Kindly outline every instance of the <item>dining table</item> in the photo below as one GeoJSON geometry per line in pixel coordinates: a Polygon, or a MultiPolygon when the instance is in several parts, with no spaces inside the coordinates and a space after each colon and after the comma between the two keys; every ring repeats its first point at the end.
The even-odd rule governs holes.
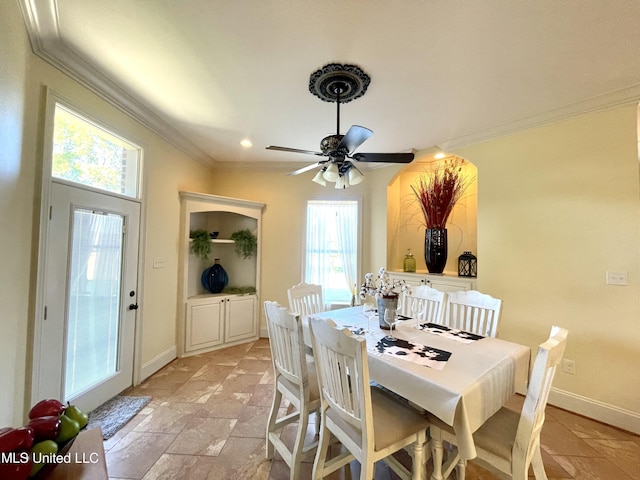
{"type": "MultiPolygon", "coordinates": [[[[468,460],[477,456],[472,434],[504,405],[516,391],[526,392],[531,353],[530,347],[493,337],[484,337],[434,324],[429,324],[407,317],[397,322],[393,330],[394,341],[387,339],[390,332],[380,328],[376,313],[365,315],[362,305],[317,313],[315,317],[333,320],[337,325],[351,330],[353,334],[361,336],[366,340],[370,376],[373,381],[434,415],[453,428],[456,436],[458,452],[461,459],[468,460]]],[[[305,340],[311,346],[307,320],[302,319],[306,329],[305,340]]]]}

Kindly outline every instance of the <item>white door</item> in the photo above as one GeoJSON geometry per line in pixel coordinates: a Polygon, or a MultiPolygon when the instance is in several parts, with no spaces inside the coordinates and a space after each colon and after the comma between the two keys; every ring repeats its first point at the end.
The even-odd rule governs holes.
{"type": "Polygon", "coordinates": [[[137,304],[138,244],[139,239],[140,203],[126,199],[55,182],[52,183],[45,289],[46,318],[42,323],[38,389],[40,398],[57,398],[77,404],[85,410],[91,410],[132,385],[134,348],[134,338],[137,304]]]}

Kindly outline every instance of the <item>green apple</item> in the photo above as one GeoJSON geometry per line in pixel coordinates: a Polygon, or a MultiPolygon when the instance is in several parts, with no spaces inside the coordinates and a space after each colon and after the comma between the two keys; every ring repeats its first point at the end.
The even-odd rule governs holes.
{"type": "Polygon", "coordinates": [[[77,421],[72,419],[65,414],[63,414],[59,417],[61,421],[58,434],[56,437],[56,442],[61,443],[65,442],[75,437],[79,433],[80,427],[77,421]]]}
{"type": "Polygon", "coordinates": [[[64,414],[74,420],[78,422],[80,429],[84,428],[87,424],[89,419],[88,414],[83,411],[76,405],[68,405],[66,409],[64,414]]]}
{"type": "Polygon", "coordinates": [[[55,455],[58,451],[58,446],[56,442],[52,440],[44,440],[33,445],[31,449],[31,457],[33,461],[31,469],[30,476],[35,476],[47,463],[47,455],[55,455]]]}

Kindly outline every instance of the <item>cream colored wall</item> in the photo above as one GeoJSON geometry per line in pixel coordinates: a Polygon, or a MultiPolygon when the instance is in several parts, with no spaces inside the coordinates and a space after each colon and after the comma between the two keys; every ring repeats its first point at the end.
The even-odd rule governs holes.
{"type": "Polygon", "coordinates": [[[636,128],[636,106],[627,106],[566,120],[556,124],[511,135],[454,152],[474,163],[478,169],[478,255],[481,272],[478,279],[479,289],[505,300],[499,336],[534,347],[547,336],[552,325],[557,324],[569,329],[569,341],[565,357],[576,362],[576,376],[557,371],[554,387],[579,397],[640,417],[640,393],[638,389],[640,354],[640,257],[640,198],[636,128]],[[629,286],[605,285],[605,271],[628,272],[629,286]]]}
{"type": "Polygon", "coordinates": [[[29,240],[33,230],[34,177],[36,168],[32,161],[22,161],[34,157],[36,145],[24,131],[27,85],[29,46],[17,2],[0,2],[0,99],[0,246],[0,286],[0,363],[3,367],[0,376],[0,426],[21,423],[26,376],[28,324],[29,313],[31,246],[29,240]]]}
{"type": "Polygon", "coordinates": [[[42,127],[44,107],[44,85],[48,86],[120,131],[144,148],[145,196],[143,223],[146,230],[143,249],[145,255],[141,281],[142,289],[138,298],[143,323],[142,327],[141,364],[147,364],[158,356],[175,349],[177,268],[179,215],[178,190],[207,191],[213,183],[213,175],[208,168],[190,158],[68,77],[33,55],[30,49],[23,19],[16,2],[0,2],[0,57],[3,61],[0,73],[0,170],[2,217],[0,260],[1,265],[0,320],[3,333],[0,337],[0,362],[4,367],[0,379],[0,426],[21,424],[28,400],[31,351],[29,345],[33,327],[32,323],[37,251],[42,127]],[[162,269],[152,269],[152,257],[164,257],[167,265],[162,269]]]}
{"type": "MultiPolygon", "coordinates": [[[[262,255],[260,300],[275,300],[287,306],[287,289],[302,280],[303,245],[304,239],[306,201],[310,199],[346,199],[361,198],[363,213],[362,264],[364,272],[385,265],[386,238],[384,234],[372,236],[368,233],[373,230],[386,231],[386,186],[397,170],[394,166],[365,173],[365,182],[345,190],[337,190],[331,187],[322,187],[310,181],[316,172],[310,172],[297,176],[289,176],[284,172],[255,172],[219,170],[213,193],[266,203],[262,225],[262,255]],[[378,254],[368,255],[375,250],[378,254]]],[[[265,323],[262,317],[261,326],[264,332],[265,323]]]]}

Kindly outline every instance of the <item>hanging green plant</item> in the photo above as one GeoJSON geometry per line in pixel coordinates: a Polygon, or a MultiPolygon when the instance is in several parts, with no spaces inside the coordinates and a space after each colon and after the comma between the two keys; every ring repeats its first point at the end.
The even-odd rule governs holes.
{"type": "Polygon", "coordinates": [[[203,229],[199,229],[195,230],[190,230],[190,238],[192,241],[190,242],[189,251],[195,255],[202,258],[202,259],[207,260],[209,255],[211,252],[211,241],[210,233],[203,229]]]}
{"type": "Polygon", "coordinates": [[[245,258],[250,258],[257,250],[257,238],[249,229],[244,229],[233,232],[230,237],[235,243],[235,250],[238,256],[245,258]]]}

